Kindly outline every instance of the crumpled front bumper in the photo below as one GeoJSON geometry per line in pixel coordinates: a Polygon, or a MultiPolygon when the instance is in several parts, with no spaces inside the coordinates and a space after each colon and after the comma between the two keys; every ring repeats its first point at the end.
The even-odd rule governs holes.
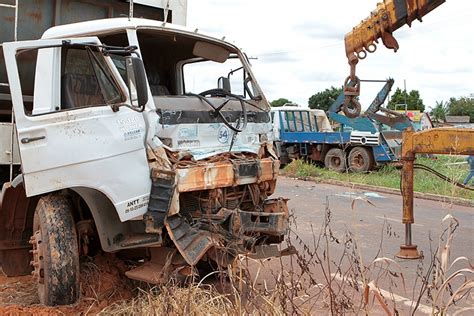
{"type": "Polygon", "coordinates": [[[265,200],[264,208],[262,212],[247,212],[236,209],[236,210],[221,209],[217,214],[204,217],[191,224],[183,217],[178,214],[167,218],[166,223],[167,231],[180,253],[189,265],[196,265],[211,248],[214,248],[212,253],[215,257],[216,250],[231,256],[255,253],[255,249],[261,242],[265,243],[266,237],[278,237],[278,241],[286,234],[288,227],[288,216],[287,200],[282,198],[265,200]]]}

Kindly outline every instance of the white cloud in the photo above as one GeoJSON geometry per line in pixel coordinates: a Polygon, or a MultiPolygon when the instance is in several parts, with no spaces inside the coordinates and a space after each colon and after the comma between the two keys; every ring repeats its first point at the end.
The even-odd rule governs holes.
{"type": "MultiPolygon", "coordinates": [[[[345,33],[367,16],[376,6],[377,0],[346,1],[342,0],[323,1],[242,0],[238,1],[188,0],[188,26],[231,39],[250,56],[259,57],[252,61],[256,75],[269,100],[285,97],[301,104],[306,104],[311,95],[332,86],[341,86],[349,71],[345,55],[343,39],[345,33]]],[[[359,78],[372,79],[384,79],[390,77],[396,79],[393,91],[406,80],[408,90],[418,90],[427,107],[434,105],[435,101],[468,95],[474,91],[474,65],[473,61],[474,39],[471,33],[474,25],[474,1],[468,0],[448,1],[424,17],[423,22],[414,21],[411,28],[404,26],[394,34],[400,45],[400,50],[395,54],[380,44],[376,53],[370,55],[357,66],[359,78]]],[[[361,100],[366,108],[382,85],[362,83],[361,100]]]]}

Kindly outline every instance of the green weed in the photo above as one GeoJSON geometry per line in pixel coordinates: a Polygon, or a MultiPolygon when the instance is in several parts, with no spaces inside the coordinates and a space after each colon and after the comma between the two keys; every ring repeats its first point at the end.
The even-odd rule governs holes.
{"type": "MultiPolygon", "coordinates": [[[[365,174],[348,172],[340,173],[326,169],[314,164],[305,162],[301,160],[295,160],[285,167],[282,173],[285,175],[297,177],[314,177],[322,179],[331,179],[346,182],[365,184],[384,187],[398,189],[400,188],[400,182],[401,170],[394,166],[383,166],[376,170],[365,174]]],[[[474,199],[474,192],[459,188],[446,181],[440,179],[428,172],[423,170],[415,170],[414,191],[424,193],[430,193],[447,196],[458,197],[469,199],[474,199]]],[[[448,156],[438,155],[435,159],[425,158],[417,158],[416,163],[423,164],[458,182],[462,182],[468,171],[468,165],[464,163],[466,158],[457,156],[448,156]]]]}

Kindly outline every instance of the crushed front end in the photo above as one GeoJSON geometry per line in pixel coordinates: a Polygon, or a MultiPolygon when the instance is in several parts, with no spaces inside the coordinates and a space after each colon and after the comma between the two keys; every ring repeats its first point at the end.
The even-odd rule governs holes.
{"type": "Polygon", "coordinates": [[[180,31],[147,29],[137,32],[149,80],[156,77],[150,84],[155,109],[148,114],[151,134],[147,141],[152,183],[148,211],[143,215],[147,234],[161,234],[162,246],[174,250],[187,265],[194,266],[200,261],[211,260],[224,267],[239,254],[261,254],[265,245],[275,245],[282,241],[287,230],[288,212],[285,198],[269,198],[274,192],[280,164],[273,147],[270,106],[252,72],[249,60],[237,47],[224,41],[180,31]],[[153,54],[145,53],[148,47],[161,52],[160,58],[153,54]],[[168,56],[171,67],[165,67],[160,59],[168,56]],[[169,45],[167,31],[172,35],[173,41],[169,45]]]}
{"type": "Polygon", "coordinates": [[[201,260],[210,259],[224,267],[239,254],[254,254],[257,248],[267,245],[280,243],[283,239],[288,227],[288,215],[287,200],[282,198],[269,198],[274,192],[280,164],[270,145],[262,146],[259,154],[226,152],[197,161],[189,158],[179,159],[179,154],[164,150],[158,150],[157,161],[162,161],[165,153],[166,168],[153,168],[152,174],[153,184],[149,204],[149,210],[145,216],[146,229],[148,233],[160,233],[166,245],[166,239],[176,247],[188,265],[194,266],[201,260]]]}

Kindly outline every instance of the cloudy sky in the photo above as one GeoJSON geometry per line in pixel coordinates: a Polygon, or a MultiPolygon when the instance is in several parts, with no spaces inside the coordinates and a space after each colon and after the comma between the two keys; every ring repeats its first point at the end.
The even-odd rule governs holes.
{"type": "MultiPolygon", "coordinates": [[[[376,8],[377,0],[360,0],[356,1],[342,0],[319,1],[309,0],[290,1],[276,0],[188,0],[188,26],[219,37],[224,36],[251,56],[259,59],[251,61],[257,77],[269,100],[284,97],[305,106],[310,96],[331,86],[341,86],[349,71],[344,50],[344,35],[376,8]]],[[[402,88],[406,79],[407,90],[418,90],[427,107],[433,106],[436,101],[446,100],[452,97],[468,96],[474,92],[474,63],[473,59],[474,43],[474,0],[449,0],[424,17],[423,22],[414,21],[411,29],[405,26],[394,33],[401,47],[397,53],[393,53],[380,44],[377,51],[358,64],[358,76],[362,79],[384,79],[391,76],[395,80],[394,92],[396,87],[402,88]]],[[[361,87],[361,99],[363,106],[367,107],[382,84],[364,83],[361,87]]]]}

